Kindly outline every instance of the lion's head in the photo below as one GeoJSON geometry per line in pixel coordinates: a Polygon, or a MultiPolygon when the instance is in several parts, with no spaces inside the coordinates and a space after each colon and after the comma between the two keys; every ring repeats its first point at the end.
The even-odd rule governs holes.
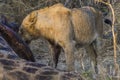
{"type": "Polygon", "coordinates": [[[34,36],[34,35],[36,31],[34,31],[35,27],[34,26],[37,20],[37,13],[38,12],[34,11],[28,15],[27,14],[27,18],[26,16],[25,19],[23,21],[19,30],[19,34],[23,37],[21,38],[28,43],[37,36],[34,36]]]}

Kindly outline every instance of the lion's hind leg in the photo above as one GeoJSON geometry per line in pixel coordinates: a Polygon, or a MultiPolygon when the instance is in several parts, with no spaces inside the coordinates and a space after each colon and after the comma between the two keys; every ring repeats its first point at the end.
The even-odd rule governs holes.
{"type": "Polygon", "coordinates": [[[90,45],[86,46],[86,51],[90,57],[92,65],[92,67],[95,73],[98,73],[97,60],[97,58],[98,56],[94,47],[94,44],[92,42],[90,45]]]}

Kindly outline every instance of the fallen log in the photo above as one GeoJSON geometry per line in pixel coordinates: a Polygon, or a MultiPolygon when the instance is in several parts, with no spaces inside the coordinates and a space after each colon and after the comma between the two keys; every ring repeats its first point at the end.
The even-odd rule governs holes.
{"type": "Polygon", "coordinates": [[[30,61],[34,62],[35,60],[32,52],[25,42],[20,38],[19,34],[18,34],[11,29],[5,25],[0,23],[0,33],[2,36],[8,43],[18,56],[29,61],[30,61]]]}

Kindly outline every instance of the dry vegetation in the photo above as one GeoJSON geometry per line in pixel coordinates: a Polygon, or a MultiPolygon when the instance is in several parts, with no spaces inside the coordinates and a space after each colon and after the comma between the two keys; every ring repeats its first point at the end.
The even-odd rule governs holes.
{"type": "MultiPolygon", "coordinates": [[[[117,48],[117,63],[119,64],[118,68],[118,72],[116,76],[114,76],[114,68],[113,51],[113,45],[111,32],[111,28],[109,27],[105,27],[104,30],[105,30],[104,33],[107,38],[103,39],[104,41],[104,46],[103,50],[101,54],[97,54],[99,55],[98,62],[99,60],[99,67],[100,73],[96,76],[98,77],[97,80],[120,80],[120,72],[119,68],[120,64],[120,1],[118,0],[112,0],[114,1],[118,1],[118,2],[113,4],[115,12],[116,19],[115,23],[115,27],[117,34],[117,43],[118,41],[117,48]]],[[[24,17],[29,13],[34,10],[46,7],[54,4],[60,2],[64,4],[65,4],[65,0],[1,0],[0,3],[0,15],[4,14],[10,20],[8,21],[13,21],[18,23],[20,25],[24,17]]],[[[93,80],[94,76],[93,77],[94,73],[92,72],[92,68],[91,68],[89,63],[90,63],[88,56],[85,54],[81,54],[86,52],[83,50],[85,49],[81,49],[75,53],[76,59],[76,70],[84,75],[81,75],[87,80],[93,80]]],[[[47,44],[44,40],[45,39],[38,39],[40,40],[33,41],[30,45],[30,46],[32,50],[35,55],[35,56],[39,63],[40,62],[46,64],[48,64],[49,60],[49,52],[47,44]]],[[[67,7],[71,8],[76,7],[80,7],[86,5],[91,5],[91,2],[89,2],[93,0],[71,0],[71,3],[70,1],[68,5],[67,3],[67,7]],[[80,1],[85,1],[81,3],[80,2],[80,1]]],[[[61,63],[57,65],[60,66],[57,68],[62,69],[64,69],[65,65],[64,54],[63,54],[59,57],[63,57],[60,60],[61,63]]],[[[107,0],[103,0],[105,1],[107,0]]],[[[108,18],[110,18],[109,16],[108,18]]]]}
{"type": "Polygon", "coordinates": [[[68,1],[66,0],[1,0],[0,3],[0,15],[3,14],[7,16],[10,21],[14,21],[20,24],[24,17],[30,12],[37,9],[44,8],[44,7],[53,5],[53,4],[61,2],[61,3],[65,4],[67,5],[66,6],[70,8],[79,7],[86,5],[88,5],[92,4],[91,1],[93,0],[88,0],[84,1],[84,0],[83,1],[81,4],[81,0],[70,0],[70,2],[66,4],[66,2],[68,1]]]}

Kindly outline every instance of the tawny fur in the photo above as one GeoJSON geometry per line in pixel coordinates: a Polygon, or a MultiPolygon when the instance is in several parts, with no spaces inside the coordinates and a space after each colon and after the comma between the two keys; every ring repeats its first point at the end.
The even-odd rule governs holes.
{"type": "MultiPolygon", "coordinates": [[[[57,65],[58,59],[60,52],[60,48],[64,48],[63,49],[65,53],[66,62],[68,70],[74,70],[74,59],[73,55],[75,46],[76,44],[80,44],[82,46],[84,45],[86,49],[94,63],[95,67],[97,66],[97,54],[93,45],[93,43],[98,41],[102,35],[103,29],[103,21],[101,13],[97,10],[92,7],[85,7],[78,9],[69,9],[65,7],[61,4],[57,4],[43,9],[42,9],[31,12],[23,21],[19,32],[22,36],[25,41],[30,41],[34,39],[36,39],[40,37],[43,37],[49,41],[51,45],[53,53],[52,54],[53,61],[55,64],[56,67],[57,65]]],[[[97,44],[97,46],[99,46],[98,43],[97,44]]]]}

